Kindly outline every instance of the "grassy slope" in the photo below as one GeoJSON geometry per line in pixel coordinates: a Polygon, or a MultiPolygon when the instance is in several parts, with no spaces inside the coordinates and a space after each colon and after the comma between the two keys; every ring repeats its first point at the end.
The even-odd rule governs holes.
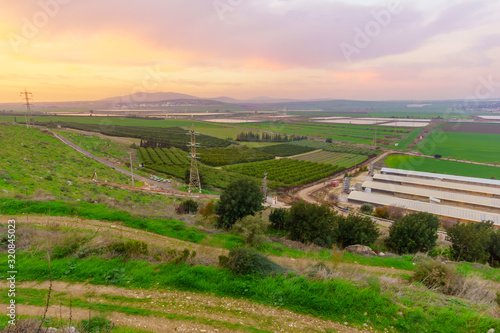
{"type": "Polygon", "coordinates": [[[495,179],[500,179],[500,167],[485,166],[452,161],[442,160],[412,156],[392,155],[387,158],[385,162],[388,167],[407,170],[427,172],[431,172],[472,177],[487,178],[495,177],[495,179]]]}

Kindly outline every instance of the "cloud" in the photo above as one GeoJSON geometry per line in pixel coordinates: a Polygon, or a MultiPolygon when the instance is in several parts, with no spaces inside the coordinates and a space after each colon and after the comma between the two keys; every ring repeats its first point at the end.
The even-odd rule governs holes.
{"type": "MultiPolygon", "coordinates": [[[[386,9],[385,5],[366,4],[362,6],[345,2],[318,0],[275,1],[269,0],[240,0],[241,5],[229,7],[221,19],[211,0],[155,0],[143,1],[137,0],[77,1],[73,0],[62,6],[58,12],[40,32],[39,38],[48,41],[55,41],[68,36],[81,35],[83,40],[111,34],[121,39],[131,39],[151,55],[149,49],[156,50],[160,53],[183,53],[193,62],[214,67],[245,67],[252,63],[257,67],[273,70],[296,67],[319,68],[337,68],[347,65],[339,44],[344,43],[354,44],[355,28],[364,30],[369,23],[374,21],[373,13],[386,9]]],[[[370,45],[351,57],[356,61],[406,53],[419,48],[435,36],[461,30],[467,30],[492,20],[491,2],[470,0],[450,5],[438,13],[431,13],[402,1],[402,12],[392,16],[388,25],[382,28],[379,35],[372,39],[370,45]],[[435,18],[428,22],[430,14],[435,18]]],[[[1,0],[9,10],[7,17],[11,24],[16,23],[20,30],[23,16],[30,19],[41,10],[40,3],[63,0],[25,0],[13,3],[1,0]]],[[[86,54],[100,50],[85,50],[86,54]]],[[[141,51],[136,49],[134,54],[141,51]]]]}

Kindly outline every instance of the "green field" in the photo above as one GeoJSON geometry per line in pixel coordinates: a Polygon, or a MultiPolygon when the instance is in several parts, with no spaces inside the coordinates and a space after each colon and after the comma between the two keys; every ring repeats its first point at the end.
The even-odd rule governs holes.
{"type": "MultiPolygon", "coordinates": [[[[162,120],[152,119],[140,119],[117,117],[104,117],[52,116],[45,116],[41,117],[34,117],[35,121],[40,123],[59,122],[69,122],[87,124],[97,124],[104,127],[119,126],[130,126],[153,127],[167,128],[168,127],[182,127],[191,128],[194,124],[194,129],[201,133],[224,139],[231,138],[236,140],[236,135],[241,132],[241,128],[239,128],[206,122],[202,122],[182,119],[166,119],[162,120]]],[[[15,118],[19,122],[24,121],[24,117],[4,116],[0,116],[0,122],[14,122],[15,118]]]]}
{"type": "Polygon", "coordinates": [[[297,157],[292,157],[292,159],[306,161],[321,163],[329,164],[347,168],[358,164],[367,159],[367,156],[361,155],[328,152],[326,151],[321,151],[317,152],[313,152],[301,155],[297,157]]]}
{"type": "Polygon", "coordinates": [[[371,145],[376,134],[378,146],[388,146],[406,139],[414,129],[408,128],[399,128],[380,126],[343,124],[332,124],[307,122],[295,123],[269,122],[264,122],[256,124],[244,124],[243,127],[266,131],[270,131],[290,135],[305,135],[322,139],[331,138],[335,141],[371,145]]]}
{"type": "Polygon", "coordinates": [[[454,159],[488,163],[500,162],[500,134],[463,133],[443,132],[436,130],[426,137],[425,142],[418,146],[423,154],[432,156],[438,154],[444,157],[450,157],[454,159]]]}
{"type": "Polygon", "coordinates": [[[487,166],[458,162],[436,159],[412,156],[396,155],[391,155],[384,161],[388,167],[393,168],[416,171],[440,173],[444,174],[464,176],[470,177],[487,178],[489,179],[493,177],[496,179],[500,179],[500,167],[487,166]]]}

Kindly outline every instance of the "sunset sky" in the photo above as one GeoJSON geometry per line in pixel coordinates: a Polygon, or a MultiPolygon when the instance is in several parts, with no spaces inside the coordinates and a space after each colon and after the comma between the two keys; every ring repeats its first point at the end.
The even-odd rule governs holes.
{"type": "Polygon", "coordinates": [[[473,95],[482,81],[493,81],[484,97],[500,98],[500,2],[490,0],[420,0],[410,1],[342,0],[98,0],[0,0],[0,102],[19,102],[19,91],[26,88],[34,93],[36,101],[92,100],[130,94],[137,91],[156,92],[176,92],[205,97],[228,96],[241,99],[262,96],[281,98],[317,98],[375,100],[463,99],[473,95]],[[359,31],[364,31],[364,38],[359,37],[359,31]]]}

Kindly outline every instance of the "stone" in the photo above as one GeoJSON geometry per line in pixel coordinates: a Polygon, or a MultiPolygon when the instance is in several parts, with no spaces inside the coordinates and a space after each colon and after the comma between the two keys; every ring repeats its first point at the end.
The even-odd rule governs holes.
{"type": "Polygon", "coordinates": [[[363,245],[353,245],[346,247],[344,250],[348,252],[364,256],[376,256],[376,254],[370,247],[363,245]]]}

